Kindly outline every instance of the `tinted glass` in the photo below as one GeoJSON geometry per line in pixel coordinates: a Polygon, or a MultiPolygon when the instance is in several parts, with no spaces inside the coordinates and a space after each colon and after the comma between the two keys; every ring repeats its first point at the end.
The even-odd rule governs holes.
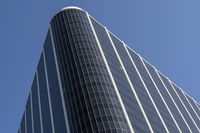
{"type": "MultiPolygon", "coordinates": [[[[116,64],[117,62],[118,64],[118,60],[116,60],[114,65],[118,67],[115,70],[116,67],[111,66],[113,69],[113,76],[115,73],[116,81],[117,82],[119,87],[118,88],[121,95],[130,120],[133,126],[135,132],[150,132],[150,131],[145,120],[138,104],[132,90],[129,85],[128,81],[125,76],[123,70],[121,66],[116,64]]],[[[129,62],[130,61],[127,54],[125,49],[121,41],[119,40],[111,34],[110,33],[111,38],[118,53],[121,58],[119,59],[123,60],[122,62],[126,61],[125,63],[129,62]]],[[[111,50],[110,50],[106,52],[109,54],[111,50]]],[[[113,54],[113,56],[117,56],[114,54],[113,54]]],[[[113,60],[109,61],[112,62],[112,61],[113,60]]],[[[126,65],[128,64],[123,64],[126,65]]],[[[116,58],[118,57],[114,57],[116,58]]]]}
{"type": "Polygon", "coordinates": [[[186,94],[184,94],[187,98],[196,112],[198,115],[199,118],[200,116],[200,112],[198,108],[193,99],[186,94]]]}
{"type": "Polygon", "coordinates": [[[137,68],[147,88],[156,106],[159,111],[161,116],[167,127],[170,133],[171,132],[179,132],[179,131],[174,122],[168,110],[167,109],[167,108],[161,98],[161,97],[158,92],[150,77],[143,64],[140,58],[138,57],[140,56],[134,55],[133,61],[134,61],[137,68]]]}
{"type": "Polygon", "coordinates": [[[199,128],[200,126],[200,121],[192,108],[188,102],[180,89],[174,85],[173,84],[174,88],[182,100],[184,104],[189,112],[191,116],[199,128]]]}
{"type": "Polygon", "coordinates": [[[41,133],[41,128],[40,117],[39,104],[38,95],[37,80],[36,76],[35,76],[33,81],[31,89],[32,93],[32,101],[33,113],[34,131],[36,133],[41,133]]]}
{"type": "Polygon", "coordinates": [[[69,117],[70,131],[75,133],[78,132],[127,132],[126,125],[126,121],[111,81],[107,70],[97,44],[86,14],[85,12],[78,10],[68,10],[60,13],[55,17],[51,23],[52,27],[53,34],[55,41],[56,53],[58,53],[58,59],[60,70],[61,70],[62,84],[64,88],[66,105],[67,111],[69,117]]]}
{"type": "Polygon", "coordinates": [[[38,69],[38,73],[39,89],[41,108],[42,118],[42,122],[43,128],[44,133],[51,133],[52,131],[51,119],[50,112],[49,103],[47,87],[45,73],[44,65],[43,54],[42,54],[39,61],[38,69]]]}
{"type": "Polygon", "coordinates": [[[61,133],[65,133],[67,132],[66,127],[65,120],[62,103],[60,90],[59,86],[58,79],[55,62],[53,52],[50,35],[50,33],[48,32],[44,47],[45,55],[46,64],[48,77],[49,89],[50,93],[51,101],[53,116],[55,132],[61,133]]]}
{"type": "Polygon", "coordinates": [[[172,100],[170,96],[162,83],[157,74],[154,68],[150,65],[144,61],[145,64],[153,79],[159,90],[167,105],[175,119],[180,128],[183,132],[190,132],[187,126],[179,112],[172,100]]]}
{"type": "Polygon", "coordinates": [[[31,109],[31,103],[30,96],[29,94],[28,100],[26,106],[26,123],[27,129],[27,133],[32,133],[32,119],[31,112],[32,114],[31,109]]]}
{"type": "Polygon", "coordinates": [[[174,90],[170,84],[170,83],[164,76],[159,73],[159,74],[161,77],[168,90],[169,91],[173,98],[176,103],[176,104],[184,117],[190,127],[191,130],[196,133],[197,131],[198,133],[198,129],[197,129],[192,121],[192,120],[184,107],[180,100],[176,94],[174,90]]]}
{"type": "MultiPolygon", "coordinates": [[[[132,69],[130,74],[131,80],[135,89],[140,100],[145,112],[152,127],[155,132],[166,132],[162,123],[152,103],[149,97],[141,80],[136,70],[132,64],[132,69]]],[[[139,63],[138,60],[139,56],[131,50],[128,47],[128,50],[130,54],[130,55],[135,63],[135,64],[139,63]]]]}
{"type": "Polygon", "coordinates": [[[25,133],[25,112],[22,118],[21,125],[21,133],[25,133]]]}

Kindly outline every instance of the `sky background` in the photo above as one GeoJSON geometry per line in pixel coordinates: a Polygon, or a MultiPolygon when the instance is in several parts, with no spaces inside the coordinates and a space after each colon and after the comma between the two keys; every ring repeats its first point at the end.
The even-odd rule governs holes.
{"type": "Polygon", "coordinates": [[[112,32],[137,52],[149,62],[190,95],[200,103],[200,16],[200,0],[92,0],[82,0],[78,1],[74,0],[59,0],[55,1],[49,0],[1,0],[0,3],[0,133],[13,133],[17,132],[22,115],[36,68],[45,38],[48,29],[49,23],[54,14],[60,9],[66,6],[74,5],[82,8],[104,25],[112,32]]]}

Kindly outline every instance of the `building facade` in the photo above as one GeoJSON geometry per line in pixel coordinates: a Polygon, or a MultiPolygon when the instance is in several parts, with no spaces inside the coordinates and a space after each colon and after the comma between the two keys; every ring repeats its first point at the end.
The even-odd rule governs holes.
{"type": "Polygon", "coordinates": [[[200,133],[200,104],[187,94],[134,51],[98,22],[85,11],[77,7],[66,7],[57,13],[51,20],[47,35],[34,78],[19,128],[18,133],[111,133],[200,133]]]}

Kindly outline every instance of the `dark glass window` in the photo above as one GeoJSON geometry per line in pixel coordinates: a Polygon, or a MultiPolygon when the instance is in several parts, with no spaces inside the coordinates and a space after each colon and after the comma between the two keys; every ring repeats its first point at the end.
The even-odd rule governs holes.
{"type": "Polygon", "coordinates": [[[31,103],[30,96],[29,94],[28,100],[26,106],[26,121],[27,133],[32,133],[32,116],[31,113],[32,115],[31,108],[31,103]]]}
{"type": "Polygon", "coordinates": [[[26,132],[25,129],[25,112],[24,112],[21,123],[21,133],[25,133],[26,132]]]}
{"type": "Polygon", "coordinates": [[[32,97],[32,101],[33,113],[34,131],[36,133],[41,133],[41,129],[40,116],[39,105],[38,94],[37,81],[37,77],[35,76],[33,81],[31,89],[32,97]]]}
{"type": "Polygon", "coordinates": [[[47,86],[46,81],[45,72],[43,56],[43,52],[42,54],[39,61],[38,70],[37,68],[38,72],[38,77],[39,85],[39,89],[41,108],[42,118],[43,132],[46,133],[52,133],[52,128],[50,112],[48,96],[47,86]]]}
{"type": "Polygon", "coordinates": [[[55,60],[54,59],[53,50],[51,42],[50,33],[48,32],[46,40],[44,45],[45,57],[47,70],[48,76],[49,89],[51,98],[51,102],[53,115],[54,124],[55,132],[61,133],[65,133],[67,132],[66,127],[65,119],[62,105],[62,101],[61,96],[58,79],[56,68],[55,60]]]}

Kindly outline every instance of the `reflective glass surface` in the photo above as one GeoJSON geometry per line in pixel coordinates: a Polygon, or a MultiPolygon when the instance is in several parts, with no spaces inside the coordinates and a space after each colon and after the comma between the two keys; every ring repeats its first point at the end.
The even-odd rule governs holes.
{"type": "MultiPolygon", "coordinates": [[[[166,132],[162,123],[151,101],[139,76],[137,73],[137,72],[133,65],[132,64],[131,73],[129,75],[131,78],[131,80],[135,89],[140,100],[145,112],[152,127],[155,132],[164,132],[162,133],[166,132]]],[[[135,63],[136,64],[139,62],[136,62],[137,58],[139,58],[139,56],[131,50],[128,47],[128,52],[129,52],[131,57],[135,63]]]]}
{"type": "Polygon", "coordinates": [[[193,108],[200,118],[200,112],[198,108],[193,99],[186,94],[184,94],[187,98],[191,104],[193,108]]]}
{"type": "Polygon", "coordinates": [[[31,89],[32,95],[32,100],[33,114],[34,132],[37,133],[41,133],[41,129],[40,116],[39,105],[38,94],[37,81],[37,77],[35,76],[33,81],[31,89]]]}
{"type": "Polygon", "coordinates": [[[174,117],[174,118],[182,131],[186,133],[189,132],[190,132],[186,124],[180,114],[178,110],[172,100],[170,96],[162,83],[157,74],[154,68],[150,65],[144,61],[145,64],[148,70],[152,77],[160,92],[172,114],[174,117]]]}
{"type": "Polygon", "coordinates": [[[29,94],[28,100],[26,106],[26,121],[27,133],[32,133],[32,119],[31,112],[32,114],[31,109],[31,103],[30,96],[29,94]]]}
{"type": "Polygon", "coordinates": [[[53,116],[55,132],[61,133],[65,133],[67,132],[65,120],[63,108],[62,103],[61,94],[58,79],[56,67],[54,58],[52,45],[50,35],[50,33],[48,32],[44,46],[45,59],[46,63],[47,72],[49,87],[50,95],[51,99],[51,103],[53,116]]]}
{"type": "Polygon", "coordinates": [[[199,132],[198,131],[198,130],[195,126],[192,120],[186,110],[178,97],[170,84],[170,83],[163,75],[159,73],[159,74],[161,77],[168,90],[172,96],[178,107],[180,111],[186,120],[191,130],[195,133],[199,132]]]}
{"type": "Polygon", "coordinates": [[[22,118],[21,125],[21,133],[25,133],[25,113],[22,118]]]}
{"type": "Polygon", "coordinates": [[[159,112],[169,131],[170,132],[179,132],[178,128],[176,127],[175,123],[172,118],[168,110],[167,109],[167,108],[161,98],[161,97],[158,92],[154,84],[153,83],[153,82],[147,72],[140,58],[138,57],[140,56],[134,55],[133,61],[134,61],[139,72],[149,92],[156,106],[159,111],[159,112]]]}
{"type": "Polygon", "coordinates": [[[190,114],[197,126],[200,127],[200,121],[192,108],[186,99],[182,92],[177,86],[173,85],[174,87],[174,88],[182,100],[183,102],[190,114]]]}
{"type": "Polygon", "coordinates": [[[58,58],[59,68],[61,72],[61,76],[66,106],[70,127],[70,131],[75,133],[80,132],[122,132],[126,133],[127,131],[125,118],[120,105],[107,70],[93,33],[86,14],[85,12],[78,10],[73,10],[69,9],[71,10],[64,11],[60,13],[55,16],[51,23],[53,36],[55,43],[56,51],[58,58]]]}
{"type": "Polygon", "coordinates": [[[43,52],[40,58],[39,63],[37,70],[38,70],[38,75],[39,89],[41,108],[42,118],[43,132],[46,133],[52,133],[52,128],[50,112],[49,103],[47,87],[45,73],[44,63],[43,56],[43,52]]]}

